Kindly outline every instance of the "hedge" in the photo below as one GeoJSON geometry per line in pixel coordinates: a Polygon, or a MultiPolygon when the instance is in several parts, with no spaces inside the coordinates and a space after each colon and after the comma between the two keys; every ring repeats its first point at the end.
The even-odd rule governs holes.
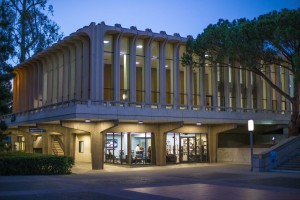
{"type": "Polygon", "coordinates": [[[5,153],[0,153],[0,175],[50,175],[67,174],[71,174],[71,169],[74,164],[74,158],[69,156],[58,156],[52,155],[34,154],[24,153],[10,152],[5,153]]]}

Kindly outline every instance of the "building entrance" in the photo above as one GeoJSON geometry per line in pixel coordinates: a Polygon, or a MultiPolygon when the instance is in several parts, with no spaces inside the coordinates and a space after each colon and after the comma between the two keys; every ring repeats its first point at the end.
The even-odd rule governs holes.
{"type": "Polygon", "coordinates": [[[169,163],[193,162],[208,162],[208,155],[207,138],[207,134],[205,133],[168,133],[167,135],[166,148],[167,155],[166,156],[166,162],[169,163]]]}
{"type": "Polygon", "coordinates": [[[196,138],[194,137],[180,137],[180,147],[181,145],[180,154],[180,162],[192,162],[196,161],[196,138]]]}

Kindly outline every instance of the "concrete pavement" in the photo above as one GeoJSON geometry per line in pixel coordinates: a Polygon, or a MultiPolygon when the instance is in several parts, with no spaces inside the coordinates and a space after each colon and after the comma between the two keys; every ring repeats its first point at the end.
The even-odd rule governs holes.
{"type": "Polygon", "coordinates": [[[119,200],[128,199],[136,199],[140,200],[155,199],[240,199],[246,200],[259,199],[268,200],[287,199],[291,200],[300,198],[300,173],[288,173],[270,172],[266,173],[250,172],[250,167],[246,165],[220,164],[183,164],[164,166],[130,167],[123,166],[105,165],[105,170],[91,170],[90,163],[77,163],[72,170],[74,174],[61,176],[0,176],[0,200],[13,199],[31,200],[40,199],[47,200],[53,199],[57,200],[64,199],[115,199],[119,200]]]}

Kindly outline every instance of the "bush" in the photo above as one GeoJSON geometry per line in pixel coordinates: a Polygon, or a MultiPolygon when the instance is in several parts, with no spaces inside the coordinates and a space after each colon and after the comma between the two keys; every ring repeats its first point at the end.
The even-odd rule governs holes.
{"type": "Polygon", "coordinates": [[[8,152],[4,153],[0,153],[0,175],[48,175],[67,174],[71,174],[71,169],[74,164],[74,158],[69,156],[58,156],[52,155],[34,154],[14,152],[8,152]]]}

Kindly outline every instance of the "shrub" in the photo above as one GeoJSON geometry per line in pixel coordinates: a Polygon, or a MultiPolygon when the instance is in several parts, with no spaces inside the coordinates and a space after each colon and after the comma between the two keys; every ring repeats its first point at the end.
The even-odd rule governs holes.
{"type": "Polygon", "coordinates": [[[71,169],[74,164],[74,158],[69,156],[58,156],[52,155],[34,154],[15,152],[8,152],[4,153],[0,153],[0,175],[48,175],[67,174],[71,174],[71,169]]]}

